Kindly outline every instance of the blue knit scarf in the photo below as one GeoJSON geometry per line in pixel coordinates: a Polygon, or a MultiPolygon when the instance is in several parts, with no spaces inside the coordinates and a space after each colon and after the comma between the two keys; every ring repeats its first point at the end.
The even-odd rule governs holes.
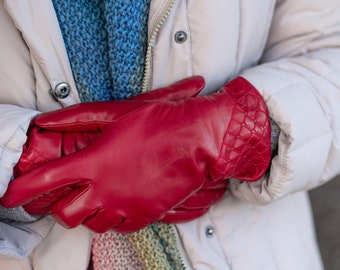
{"type": "Polygon", "coordinates": [[[81,101],[116,100],[120,100],[137,94],[141,91],[147,42],[147,24],[150,0],[52,0],[58,18],[71,66],[81,101]]]}

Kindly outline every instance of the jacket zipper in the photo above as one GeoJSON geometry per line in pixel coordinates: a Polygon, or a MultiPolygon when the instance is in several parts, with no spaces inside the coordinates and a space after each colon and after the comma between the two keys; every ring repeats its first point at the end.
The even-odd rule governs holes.
{"type": "Polygon", "coordinates": [[[179,258],[181,262],[183,268],[181,269],[186,270],[192,270],[192,268],[190,266],[189,261],[180,239],[176,226],[174,224],[170,224],[172,225],[169,225],[172,232],[175,237],[175,241],[177,248],[178,246],[179,254],[179,258]]]}
{"type": "Polygon", "coordinates": [[[156,22],[156,23],[152,30],[148,44],[147,49],[147,55],[146,53],[144,72],[142,86],[142,93],[146,92],[148,87],[150,77],[151,73],[151,65],[152,51],[152,47],[154,43],[158,33],[164,23],[168,17],[176,1],[177,0],[169,0],[167,4],[161,15],[156,22]]]}

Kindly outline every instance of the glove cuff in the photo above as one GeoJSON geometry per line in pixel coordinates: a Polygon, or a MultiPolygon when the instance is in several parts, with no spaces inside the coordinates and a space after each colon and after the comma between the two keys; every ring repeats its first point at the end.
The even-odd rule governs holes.
{"type": "Polygon", "coordinates": [[[271,158],[271,130],[269,114],[267,107],[262,97],[255,87],[242,77],[238,77],[225,85],[221,90],[228,93],[235,101],[235,106],[232,111],[226,133],[225,133],[219,157],[216,163],[213,167],[210,172],[212,179],[217,179],[222,177],[227,178],[234,178],[247,181],[255,181],[260,179],[264,174],[269,166],[271,158]]]}

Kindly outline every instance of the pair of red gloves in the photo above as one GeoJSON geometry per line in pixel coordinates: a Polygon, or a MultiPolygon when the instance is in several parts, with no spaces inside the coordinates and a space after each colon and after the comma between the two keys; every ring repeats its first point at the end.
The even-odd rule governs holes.
{"type": "Polygon", "coordinates": [[[82,103],[59,110],[41,114],[32,120],[22,155],[15,169],[15,176],[1,202],[4,207],[15,207],[21,205],[31,214],[44,214],[51,213],[59,223],[67,227],[74,227],[82,224],[96,232],[104,232],[111,229],[121,232],[130,232],[138,230],[156,221],[171,222],[189,221],[203,214],[222,197],[227,187],[227,179],[232,178],[248,181],[258,180],[265,173],[270,161],[270,128],[268,112],[263,99],[254,87],[243,78],[239,77],[228,83],[217,92],[208,96],[197,95],[204,87],[205,83],[202,77],[191,77],[165,88],[155,90],[124,101],[117,101],[82,103]]]}

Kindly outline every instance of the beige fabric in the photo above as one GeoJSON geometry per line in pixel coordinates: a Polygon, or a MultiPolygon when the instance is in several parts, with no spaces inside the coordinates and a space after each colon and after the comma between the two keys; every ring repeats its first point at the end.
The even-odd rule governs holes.
{"type": "MultiPolygon", "coordinates": [[[[207,215],[193,222],[176,226],[188,257],[185,261],[195,269],[235,269],[239,270],[258,269],[322,269],[316,244],[308,200],[304,190],[320,185],[340,173],[340,112],[339,108],[340,70],[340,2],[336,0],[319,1],[315,0],[243,0],[239,1],[223,0],[195,0],[181,1],[177,0],[152,44],[149,89],[168,84],[182,78],[193,75],[203,75],[207,82],[205,93],[215,91],[228,80],[241,74],[253,83],[264,96],[272,117],[282,130],[279,142],[279,155],[274,159],[269,176],[257,183],[251,184],[232,181],[231,190],[222,202],[211,209],[207,215]],[[179,30],[186,31],[189,40],[183,44],[177,44],[172,37],[179,30]],[[206,227],[211,225],[215,232],[211,238],[206,235],[206,227]]],[[[46,111],[79,102],[51,2],[47,0],[22,1],[18,0],[0,0],[0,34],[6,37],[0,44],[0,121],[5,120],[8,104],[16,105],[12,121],[3,125],[0,135],[0,146],[4,145],[22,123],[26,123],[39,111],[46,111]],[[49,92],[59,81],[66,81],[72,86],[72,94],[63,101],[54,101],[49,92]],[[42,18],[46,23],[39,23],[42,18]],[[27,108],[31,112],[25,114],[27,108]]],[[[26,270],[33,261],[49,262],[49,269],[84,269],[88,259],[90,244],[89,232],[80,228],[79,235],[73,231],[62,230],[56,226],[46,240],[27,259],[26,270]],[[64,242],[64,235],[72,236],[76,242],[64,242]],[[60,259],[75,252],[69,259],[60,259]]],[[[152,0],[149,23],[150,37],[172,0],[152,0]]],[[[19,156],[18,150],[6,149],[5,155],[14,165],[19,156]]],[[[6,266],[8,262],[0,261],[0,268],[11,270],[24,266],[23,262],[12,261],[17,265],[6,266]]],[[[25,127],[18,137],[13,138],[13,149],[21,149],[25,127]]],[[[9,182],[10,168],[0,174],[0,181],[9,182]]],[[[45,264],[37,265],[34,270],[45,270],[45,264]]]]}
{"type": "Polygon", "coordinates": [[[82,270],[86,270],[89,262],[91,245],[92,234],[87,229],[80,227],[70,230],[63,228],[56,223],[52,228],[50,232],[44,240],[34,251],[29,257],[20,260],[0,258],[0,268],[8,270],[82,270]]]}

